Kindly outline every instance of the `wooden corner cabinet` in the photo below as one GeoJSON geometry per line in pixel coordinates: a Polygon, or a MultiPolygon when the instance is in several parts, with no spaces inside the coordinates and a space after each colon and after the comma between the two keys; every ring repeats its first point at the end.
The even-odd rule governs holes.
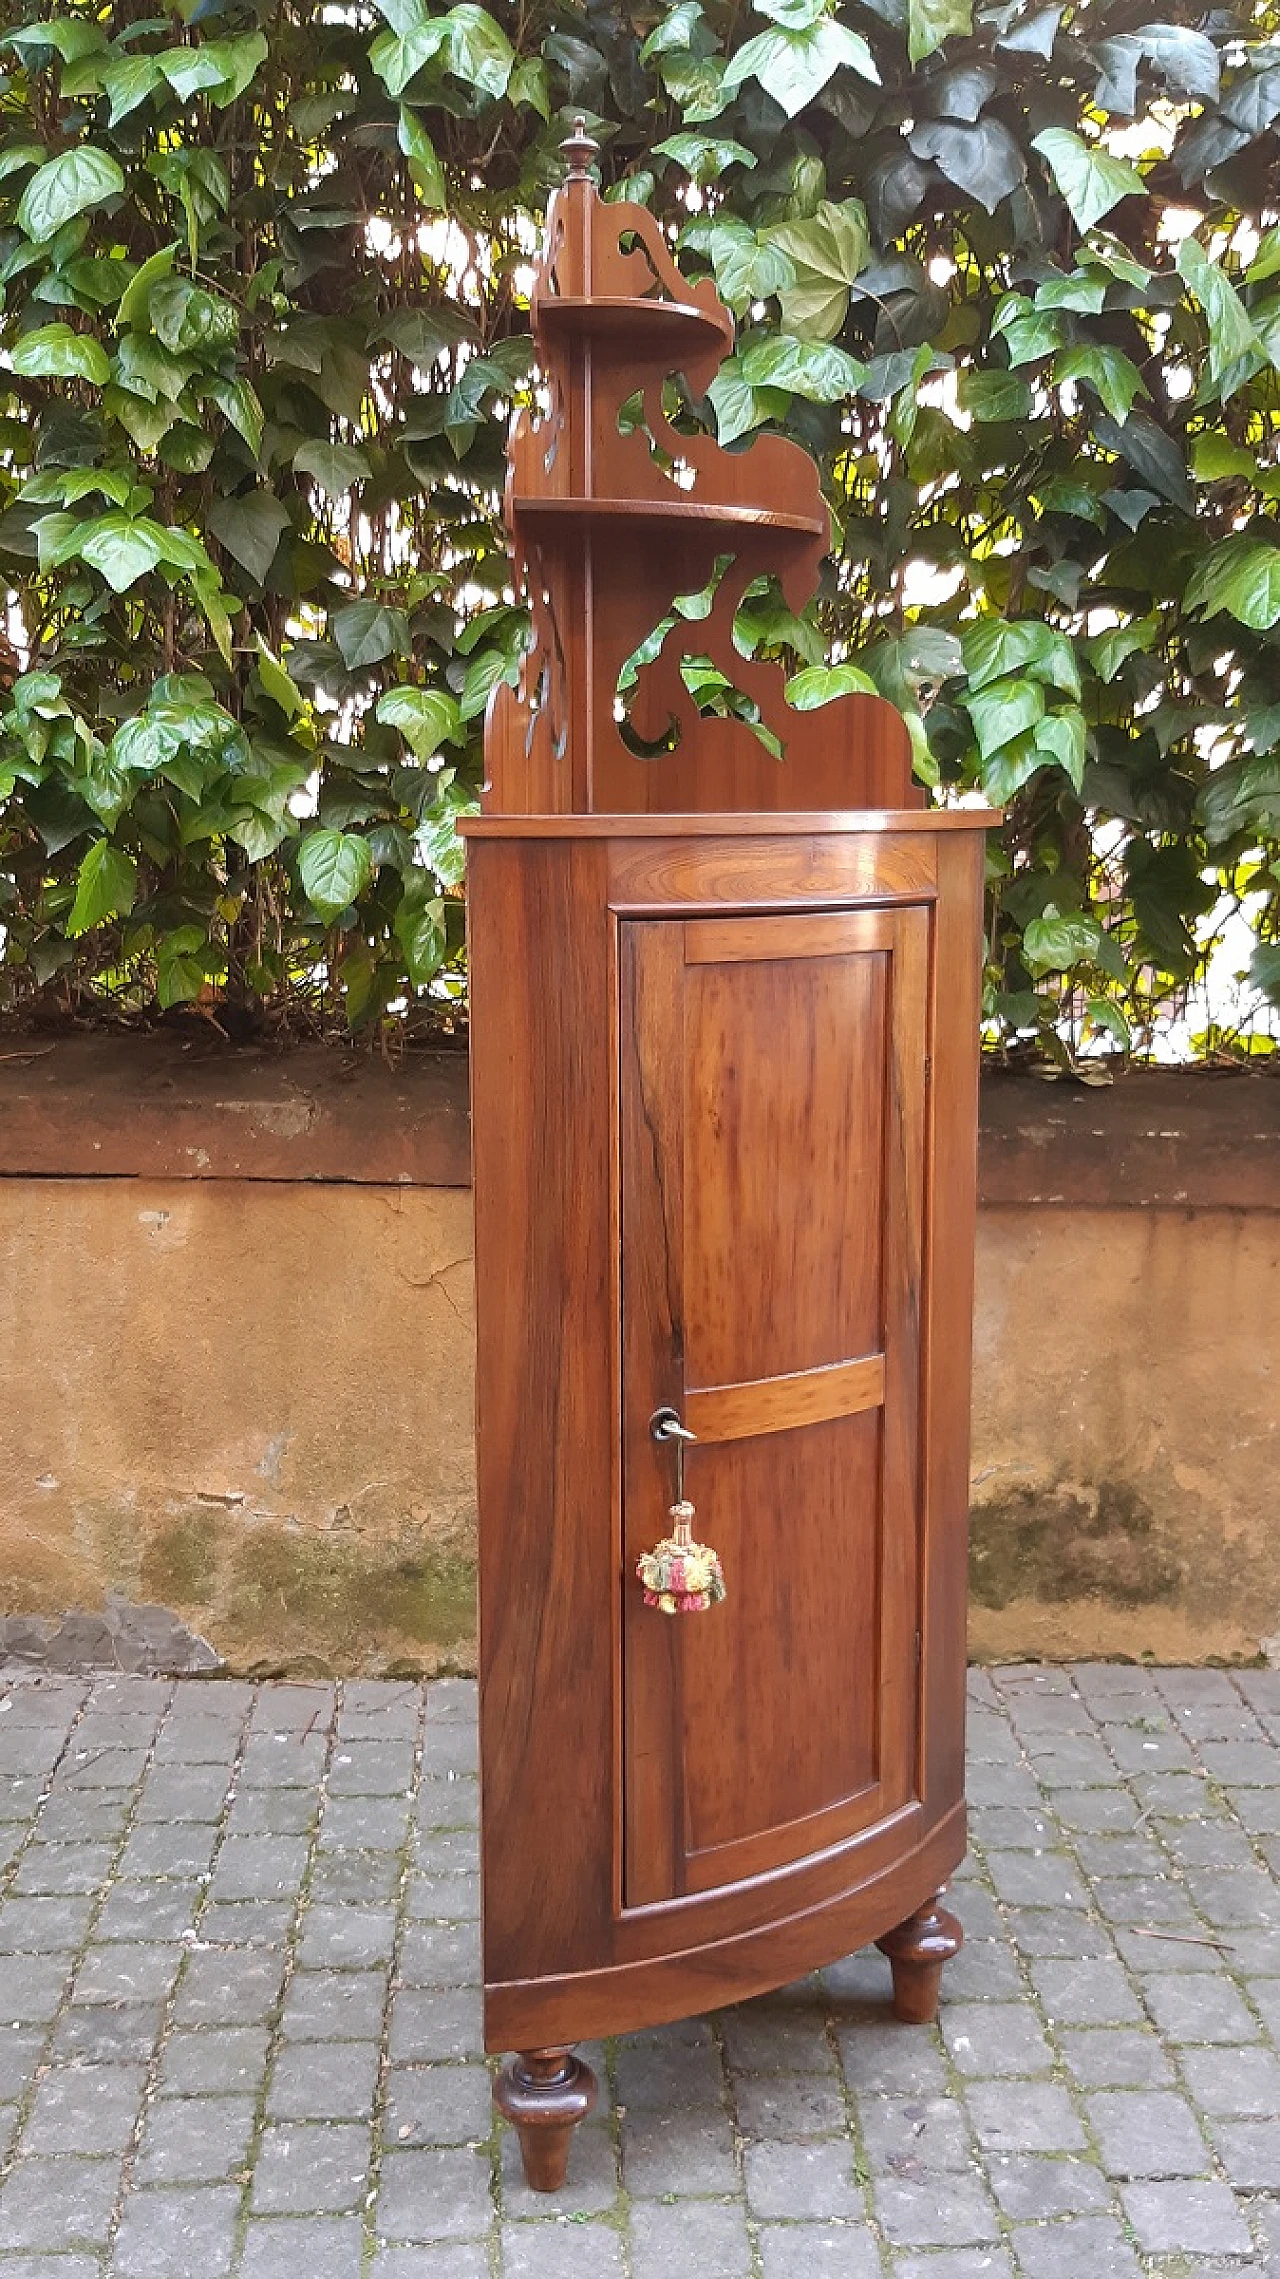
{"type": "Polygon", "coordinates": [[[734,617],[767,576],[797,610],[815,589],[830,535],[814,466],[780,436],[727,454],[690,417],[732,344],[732,323],[708,283],[688,284],[645,210],[599,199],[576,134],[531,308],[546,407],[512,432],[507,512],[535,632],[520,686],[496,692],[487,726],[487,792],[467,829],[478,1327],[483,1932],[486,2046],[519,2053],[496,2081],[535,2188],[555,2189],[596,2085],[572,2045],[687,2015],[772,1988],[876,1940],[887,1954],[898,2016],[927,2021],[961,1930],[936,1897],[962,1857],[968,1410],[984,810],[928,811],[912,783],[905,725],[879,697],[857,691],[811,712],[789,707],[780,668],[742,655],[734,617]],[[670,1532],[677,1490],[675,1417],[694,1535],[718,1552],[726,1595],[698,1612],[649,1602],[636,1563],[670,1532]]]}

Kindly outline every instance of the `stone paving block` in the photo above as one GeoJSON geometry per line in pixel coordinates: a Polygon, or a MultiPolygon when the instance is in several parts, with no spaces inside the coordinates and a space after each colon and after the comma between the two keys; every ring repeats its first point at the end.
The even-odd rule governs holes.
{"type": "Polygon", "coordinates": [[[254,2122],[255,2100],[242,2094],[156,2100],[149,2112],[135,2169],[135,2180],[141,2184],[215,2183],[230,2179],[245,2161],[254,2122]]]}
{"type": "Polygon", "coordinates": [[[52,1843],[33,1841],[20,1863],[10,1886],[12,1893],[24,1895],[80,1894],[97,1892],[111,1870],[116,1848],[112,1842],[52,1843]]]}
{"type": "Polygon", "coordinates": [[[448,1829],[421,1832],[417,1840],[415,1856],[418,1869],[424,1873],[438,1876],[472,1874],[479,1868],[479,1846],[477,1833],[468,1829],[448,1829]]]}
{"type": "Polygon", "coordinates": [[[940,2247],[995,2244],[1000,2230],[997,2212],[982,2181],[976,2175],[939,2175],[924,2182],[888,2177],[873,2180],[873,2198],[877,2217],[889,2242],[901,2247],[940,2247]]]}
{"type": "Polygon", "coordinates": [[[1186,2048],[1181,2054],[1181,2065],[1192,2100],[1206,2113],[1217,2116],[1272,2117],[1280,2127],[1280,2056],[1265,2048],[1186,2048]]]}
{"type": "Polygon", "coordinates": [[[120,2175],[120,2163],[117,2159],[58,2156],[21,2160],[14,2165],[0,2189],[0,2251],[52,2251],[105,2243],[120,2175]]]}
{"type": "Polygon", "coordinates": [[[265,2026],[209,2027],[196,2030],[179,2030],[169,2036],[162,2056],[158,2079],[159,2095],[192,2098],[254,2090],[265,2072],[268,2040],[265,2026]]]}
{"type": "Polygon", "coordinates": [[[480,1910],[480,1888],[478,1875],[439,1876],[410,1875],[407,1889],[407,1915],[414,1920],[455,1921],[478,1921],[480,1910]]]}
{"type": "Polygon", "coordinates": [[[1053,1845],[1056,1834],[1056,1820],[1044,1809],[1010,1805],[993,1805],[970,1809],[969,1820],[970,1838],[985,1850],[992,1849],[1003,1851],[1023,1849],[1038,1851],[1053,1845]]]}
{"type": "Polygon", "coordinates": [[[329,1747],[328,1735],[321,1730],[281,1734],[254,1732],[245,1747],[238,1774],[241,1788],[268,1787],[312,1788],[324,1769],[329,1747]]]}
{"type": "Polygon", "coordinates": [[[174,1822],[216,1823],[222,1818],[226,1805],[229,1780],[229,1767],[183,1765],[175,1763],[152,1769],[144,1780],[137,1800],[136,1819],[139,1825],[174,1822]]]}
{"type": "Polygon", "coordinates": [[[104,1943],[177,1941],[191,1928],[204,1895],[204,1887],[195,1881],[147,1881],[139,1882],[118,1881],[108,1893],[94,1924],[93,1939],[104,1943]]]}
{"type": "Polygon", "coordinates": [[[1165,2038],[1174,2043],[1249,2043],[1259,2039],[1259,2026],[1237,1991],[1222,1973],[1204,1972],[1173,1976],[1146,1976],[1141,1983],[1142,1996],[1155,2022],[1165,2038]]]}
{"type": "Polygon", "coordinates": [[[962,1892],[951,1895],[955,1912],[959,1915],[967,1941],[1002,1940],[1008,1937],[1007,1923],[992,1894],[983,1885],[970,1883],[965,1885],[962,1892]]]}
{"type": "Polygon", "coordinates": [[[720,2054],[704,2021],[694,2021],[692,2031],[666,2029],[625,2037],[618,2043],[616,2061],[616,2095],[620,2107],[643,2109],[702,2107],[716,2110],[724,2105],[725,2083],[720,2054]]]}
{"type": "MultiPolygon", "coordinates": [[[[45,1789],[45,1783],[39,1776],[31,1775],[0,1780],[0,1823],[7,1824],[18,1821],[27,1822],[36,1810],[45,1789]]],[[[58,1800],[73,1804],[75,1797],[58,1800]]]]}
{"type": "Polygon", "coordinates": [[[372,2117],[381,2054],[376,2040],[323,2043],[299,2042],[282,2045],[272,2070],[266,2109],[271,2120],[366,2120],[372,2117]]]}
{"type": "Polygon", "coordinates": [[[997,2152],[1068,2152],[1085,2149],[1086,2141],[1080,2119],[1066,2090],[1057,2084],[1033,2081],[1015,2084],[974,2082],[967,2088],[965,2099],[978,2142],[985,2150],[997,2152]]]}
{"type": "Polygon", "coordinates": [[[1016,1956],[1010,1948],[995,1941],[966,1942],[959,1955],[947,1964],[943,1974],[942,1999],[949,2003],[976,2000],[1008,2000],[1023,1997],[1024,1990],[1016,1956]]]}
{"type": "Polygon", "coordinates": [[[286,1681],[259,1687],[253,1702],[249,1728],[252,1733],[281,1733],[327,1729],[333,1715],[336,1692],[332,1684],[309,1681],[286,1681]]]}
{"type": "Polygon", "coordinates": [[[225,1825],[227,1837],[275,1836],[310,1836],[318,1825],[321,1801],[317,1792],[308,1789],[265,1788],[237,1791],[226,1815],[225,1825]]]}
{"type": "Polygon", "coordinates": [[[72,2153],[87,2155],[109,2154],[121,2159],[132,2137],[145,2076],[142,2066],[60,2065],[49,2070],[40,2080],[23,2135],[23,2151],[33,2155],[72,2153]]]}
{"type": "Polygon", "coordinates": [[[309,1847],[306,1838],[227,1836],[219,1853],[210,1895],[216,1900],[245,1900],[270,1899],[296,1894],[306,1869],[309,1847]]]}
{"type": "Polygon", "coordinates": [[[76,1951],[84,1940],[93,1911],[93,1897],[86,1892],[9,1899],[0,1906],[0,1953],[42,1955],[76,1951]]]}
{"type": "Polygon", "coordinates": [[[752,2213],[761,2218],[856,2218],[864,2213],[864,2197],[854,2175],[853,2148],[846,2139],[814,2142],[756,2142],[746,2145],[744,2156],[746,2198],[752,2213]]]}
{"type": "Polygon", "coordinates": [[[1094,1902],[1101,1915],[1114,1925],[1137,1925],[1185,1929],[1189,1934],[1202,1930],[1184,1885],[1174,1880],[1171,1872],[1168,1876],[1099,1879],[1093,1886],[1094,1902]]]}
{"type": "Polygon", "coordinates": [[[1120,1770],[1126,1774],[1136,1774],[1192,1771],[1195,1765],[1195,1758],[1187,1740],[1173,1729],[1152,1733],[1146,1726],[1111,1726],[1105,1730],[1106,1743],[1120,1770]]]}
{"type": "Polygon", "coordinates": [[[310,1901],[317,1905],[345,1905],[386,1906],[395,1903],[401,1875],[401,1864],[396,1854],[388,1852],[343,1850],[317,1854],[309,1884],[310,1901]]]}
{"type": "Polygon", "coordinates": [[[44,2049],[44,2034],[0,2024],[0,2100],[10,2103],[23,2096],[29,2086],[44,2049]]]}
{"type": "Polygon", "coordinates": [[[311,1904],[305,1912],[297,1960],[303,1969],[360,1969],[390,1963],[395,1938],[396,1918],[393,1908],[365,1908],[347,1905],[332,1906],[311,1904]]]}
{"type": "Polygon", "coordinates": [[[1082,2087],[1160,2087],[1172,2083],[1175,2074],[1168,2054],[1149,2029],[1092,2029],[1062,2032],[1059,2037],[1065,2066],[1082,2087]]]}
{"type": "Polygon", "coordinates": [[[344,2039],[375,2040],[381,2037],[387,1994],[387,1977],[384,1971],[322,1972],[299,1972],[290,1980],[280,2028],[286,2041],[312,2042],[344,2039]]]}
{"type": "Polygon", "coordinates": [[[1054,1800],[1055,1816],[1062,1828],[1073,1835],[1129,1834],[1138,1823],[1139,1807],[1132,1793],[1126,1788],[1072,1790],[1058,1793],[1054,1800]]]}
{"type": "Polygon", "coordinates": [[[1142,2279],[1141,2265],[1118,2223],[1113,2218],[1089,2216],[1020,2229],[1013,2237],[1018,2266],[1025,2279],[1142,2279]]]}
{"type": "Polygon", "coordinates": [[[1065,2217],[1109,2207],[1112,2189],[1102,2171],[1088,2160],[1075,2156],[1019,2155],[995,2156],[989,2163],[989,2181],[1005,2217],[1017,2222],[1065,2217]]]}
{"type": "MultiPolygon", "coordinates": [[[[696,2274],[698,2279],[750,2279],[751,2249],[742,2206],[704,2202],[670,2206],[648,2201],[632,2209],[630,2224],[632,2279],[669,2279],[681,2270],[696,2274]]],[[[545,2279],[540,2266],[531,2275],[531,2279],[545,2279]]]]}
{"type": "Polygon", "coordinates": [[[1162,1844],[1173,1860],[1181,1866],[1200,1866],[1218,1868],[1254,1867],[1256,1856],[1248,1836],[1241,1830],[1219,1820],[1159,1820],[1154,1824],[1162,1844]]]}
{"type": "Polygon", "coordinates": [[[1169,1863],[1166,1854],[1153,1835],[1130,1831],[1122,1833],[1081,1833],[1076,1836],[1075,1853],[1087,1876],[1094,1881],[1127,1876],[1160,1877],[1168,1874],[1169,1863]]]}
{"type": "Polygon", "coordinates": [[[726,2113],[649,2110],[629,2111],[622,2124],[622,2170],[625,2189],[635,2198],[659,2198],[666,2194],[701,2195],[734,2193],[738,2184],[732,2127],[726,2113]]]}
{"type": "Polygon", "coordinates": [[[230,2185],[178,2189],[150,2189],[133,2193],[127,2199],[111,2262],[112,2279],[192,2279],[225,2279],[230,2270],[240,2192],[230,2185]]]}
{"type": "Polygon", "coordinates": [[[1114,1955],[1116,1941],[1108,1925],[1096,1917],[1068,1909],[1039,1908],[1010,1910],[1007,1917],[1007,1931],[1022,1958],[1103,1959],[1114,1955]]]}
{"type": "Polygon", "coordinates": [[[174,2002],[174,2023],[179,2026],[259,2024],[268,2019],[278,2002],[284,1971],[284,1955],[275,1953],[200,1951],[192,1951],[174,2002]]]}
{"type": "Polygon", "coordinates": [[[416,1803],[416,1816],[419,1826],[424,1829],[476,1828],[479,1822],[479,1782],[473,1775],[446,1773],[442,1775],[429,1774],[421,1780],[416,1803]]]}
{"type": "Polygon", "coordinates": [[[268,2125],[262,2136],[254,2170],[252,2202],[254,2213],[336,2213],[361,2206],[364,2200],[370,2157],[369,2129],[357,2123],[313,2124],[278,2123],[268,2125]]]}
{"type": "Polygon", "coordinates": [[[1032,1770],[1041,1788],[1052,1793],[1062,1789],[1105,1786],[1116,1777],[1113,1760],[1101,1740],[1087,1737],[1046,1737],[1028,1743],[1026,1754],[1032,1770]]]}
{"type": "Polygon", "coordinates": [[[77,2062],[87,2065],[146,2064],[152,2054],[163,2021],[163,2003],[119,2002],[68,2008],[58,2020],[51,2045],[51,2057],[56,2062],[77,2062]]]}
{"type": "Polygon", "coordinates": [[[1252,2241],[1231,2189],[1223,2182],[1207,2180],[1134,2183],[1122,2187],[1122,2203],[1141,2250],[1148,2255],[1202,2254],[1246,2257],[1252,2253],[1252,2241]]]}
{"type": "Polygon", "coordinates": [[[486,2246],[471,2244],[443,2244],[412,2247],[380,2247],[374,2258],[368,2279],[490,2279],[490,2263],[486,2246]]]}
{"type": "Polygon", "coordinates": [[[1088,1907],[1088,1886],[1071,1856],[1062,1850],[1039,1852],[1014,1850],[1005,1852],[991,1851],[986,1854],[986,1867],[998,1900],[1007,1906],[1080,1910],[1088,1907]]]}
{"type": "Polygon", "coordinates": [[[490,2076],[484,2065],[447,2063],[433,2066],[392,2067],[389,2076],[383,2136],[389,2145],[457,2145],[488,2139],[494,2125],[490,2076]]]}
{"type": "Polygon", "coordinates": [[[320,1826],[319,1842],[322,1849],[348,1849],[399,1852],[406,1842],[409,1824],[409,1807],[402,1799],[338,1797],[327,1800],[320,1826]]]}
{"type": "Polygon", "coordinates": [[[425,2149],[390,2153],[383,2162],[376,2218],[379,2240],[410,2242],[459,2237],[482,2237],[492,2218],[488,2156],[468,2149],[425,2149]]]}
{"type": "Polygon", "coordinates": [[[1209,2124],[1212,2140],[1223,2169],[1232,2184],[1245,2191],[1280,2192],[1280,2116],[1273,2112],[1267,2120],[1214,2121],[1209,2124]]]}
{"type": "Polygon", "coordinates": [[[735,2077],[734,2098],[738,2125],[746,2136],[781,2139],[835,2135],[847,2128],[848,2114],[838,2081],[826,2073],[814,2079],[785,2075],[753,2076],[744,2074],[735,2077]]]}
{"type": "Polygon", "coordinates": [[[398,1974],[403,1984],[410,1986],[460,1987],[476,1983],[480,1977],[480,1946],[478,1926],[468,1923],[410,1924],[403,1934],[397,1964],[398,1974]]]}
{"type": "MultiPolygon", "coordinates": [[[[764,2279],[854,2279],[881,2279],[882,2263],[874,2238],[863,2224],[778,2223],[761,2225],[758,2235],[764,2279]]],[[[655,2271],[653,2279],[666,2279],[679,2266],[669,2266],[666,2272],[655,2271]]]]}
{"type": "Polygon", "coordinates": [[[1219,1743],[1207,1742],[1200,1747],[1198,1754],[1210,1778],[1224,1787],[1243,1787],[1272,1788],[1280,1787],[1280,1759],[1275,1748],[1262,1739],[1255,1741],[1219,1743]]]}
{"type": "Polygon", "coordinates": [[[873,2176],[890,2173],[918,2178],[935,2170],[963,2171],[971,2164],[972,2148],[964,2112],[955,2100],[947,2097],[921,2098],[858,2098],[857,2115],[866,2166],[873,2176]]]}
{"type": "Polygon", "coordinates": [[[185,1959],[186,1950],[178,1943],[160,1945],[138,1942],[89,1947],[76,1972],[71,2001],[78,2006],[108,2003],[152,2003],[165,2000],[185,1959]]]}
{"type": "Polygon", "coordinates": [[[78,1793],[102,1789],[132,1788],[141,1778],[147,1766],[147,1753],[141,1748],[101,1748],[83,1751],[70,1748],[60,1763],[53,1785],[56,1790],[78,1793]]]}
{"type": "Polygon", "coordinates": [[[1115,2178],[1197,2177],[1208,2173],[1212,2162],[1190,2105],[1171,2091],[1122,2090],[1098,2092],[1085,2099],[1089,2121],[1099,2146],[1104,2167],[1115,2178]]]}
{"type": "Polygon", "coordinates": [[[359,2279],[363,2247],[363,2224],[358,2217],[305,2217],[297,2218],[254,2218],[247,2225],[242,2258],[239,2265],[239,2279],[359,2279]]]}
{"type": "Polygon", "coordinates": [[[1045,1801],[1033,1774],[1020,1763],[982,1763],[971,1759],[967,1770],[966,1788],[969,1801],[976,1806],[993,1805],[1013,1805],[1033,1810],[1043,1810],[1045,1801]]]}
{"type": "Polygon", "coordinates": [[[895,2279],[1012,2279],[1013,2268],[1007,2249],[1001,2245],[935,2250],[920,2254],[908,2254],[895,2261],[895,2279]]]}
{"type": "Polygon", "coordinates": [[[5,2279],[98,2279],[101,2268],[98,2258],[92,2255],[73,2253],[68,2255],[56,2254],[7,2257],[2,2267],[5,2279]]]}
{"type": "MultiPolygon", "coordinates": [[[[133,1805],[132,1791],[95,1792],[92,1797],[82,1794],[51,1796],[41,1807],[34,1825],[33,1847],[57,1844],[71,1847],[94,1844],[118,1845],[133,1805]]],[[[0,1820],[3,1820],[4,1785],[0,1783],[0,1820]]]]}
{"type": "Polygon", "coordinates": [[[407,1795],[412,1783],[414,1767],[414,1746],[412,1740],[379,1742],[361,1740],[338,1746],[332,1756],[328,1776],[328,1792],[331,1797],[350,1795],[362,1798],[376,1796],[397,1797],[407,1795]]]}
{"type": "Polygon", "coordinates": [[[951,2058],[960,2073],[968,2077],[1029,2075],[1049,2070],[1053,2055],[1037,2020],[1026,2008],[1011,2004],[959,2005],[942,2013],[942,2031],[951,2058]]]}
{"type": "Polygon", "coordinates": [[[721,2022],[726,2061],[732,2070],[758,2074],[775,2073],[834,2074],[837,2060],[827,2036],[825,2010],[817,1999],[798,2006],[766,2000],[747,2003],[722,2013],[721,2022]]]}
{"type": "Polygon", "coordinates": [[[1280,1930],[1280,1888],[1268,1871],[1257,1865],[1242,1869],[1188,1868],[1185,1882],[1195,1905],[1214,1929],[1231,1929],[1241,1926],[1268,1931],[1280,1930]]]}
{"type": "Polygon", "coordinates": [[[505,2225],[501,2236],[504,2279],[623,2279],[622,2244],[616,2233],[595,2223],[574,2228],[545,2221],[505,2225]]]}
{"type": "Polygon", "coordinates": [[[133,1828],[120,1860],[119,1875],[126,1879],[199,1877],[209,1870],[218,1837],[217,1824],[193,1821],[184,1823],[150,1822],[133,1828]]]}
{"type": "Polygon", "coordinates": [[[242,1946],[284,1949],[292,1930],[296,1913],[296,1903],[291,1900],[274,1901],[216,1902],[207,1905],[200,1919],[200,1943],[219,1947],[242,1946]]]}
{"type": "Polygon", "coordinates": [[[1225,1817],[1227,1808],[1217,1791],[1209,1786],[1206,1775],[1202,1772],[1191,1774],[1163,1773],[1133,1775],[1129,1784],[1143,1812],[1158,1817],[1176,1819],[1184,1818],[1225,1817]]]}
{"type": "Polygon", "coordinates": [[[405,1988],[393,1996],[388,2049],[394,2062],[416,2062],[477,2057],[483,2053],[483,2025],[479,1990],[428,1990],[405,1988]]]}
{"type": "Polygon", "coordinates": [[[837,2039],[845,2080],[860,2094],[871,2093],[930,2096],[945,2093],[948,2085],[947,2067],[935,2030],[903,2029],[899,2023],[853,2022],[837,2030],[837,2039]]]}
{"type": "Polygon", "coordinates": [[[1029,1975],[1051,2023],[1067,2025],[1121,2025],[1143,2022],[1143,2012],[1130,1983],[1119,1963],[1106,1957],[1082,1959],[1036,1959],[1029,1964],[1029,1975]]]}
{"type": "Polygon", "coordinates": [[[1258,1836],[1270,1835],[1280,1833],[1280,1791],[1273,1789],[1264,1790],[1232,1789],[1227,1792],[1233,1813],[1247,1831],[1258,1836]]]}

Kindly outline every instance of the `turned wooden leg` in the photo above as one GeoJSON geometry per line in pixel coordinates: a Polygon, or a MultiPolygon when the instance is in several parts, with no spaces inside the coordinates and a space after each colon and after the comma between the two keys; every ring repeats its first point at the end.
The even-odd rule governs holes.
{"type": "Polygon", "coordinates": [[[963,1943],[963,1928],[955,1916],[938,1904],[940,1893],[875,1943],[890,1960],[892,1970],[894,2015],[904,2023],[932,2023],[937,2017],[941,1973],[944,1963],[958,1953],[963,1943]]]}
{"type": "Polygon", "coordinates": [[[598,2086],[592,2069],[565,2047],[518,2053],[501,2071],[494,2082],[493,2097],[498,2109],[517,2131],[526,2181],[535,2192],[554,2192],[564,2185],[573,2130],[596,2105],[598,2086]]]}

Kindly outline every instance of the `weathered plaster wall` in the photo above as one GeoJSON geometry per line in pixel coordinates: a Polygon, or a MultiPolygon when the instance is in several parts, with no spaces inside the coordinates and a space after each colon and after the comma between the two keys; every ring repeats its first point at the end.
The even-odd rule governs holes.
{"type": "MultiPolygon", "coordinates": [[[[471,1248],[464,1059],[450,1054],[395,1070],[337,1054],[207,1057],[163,1038],[47,1049],[0,1065],[0,1649],[69,1663],[114,1658],[127,1667],[210,1661],[200,1636],[237,1670],[469,1668],[474,1657],[471,1248]]],[[[1280,1539],[1275,1488],[1280,1330],[1280,1082],[1154,1075],[1109,1091],[1000,1081],[984,1086],[974,1383],[973,1648],[981,1657],[1143,1655],[1192,1661],[1280,1654],[1280,1539]]]]}
{"type": "Polygon", "coordinates": [[[469,1666],[474,1640],[470,1193],[463,1189],[212,1181],[0,1179],[0,1611],[51,1615],[103,1606],[104,1593],[173,1609],[238,1669],[372,1670],[469,1666]]]}
{"type": "Polygon", "coordinates": [[[1259,1210],[986,1206],[980,1213],[975,1338],[970,1640],[978,1657],[1152,1656],[1171,1663],[1256,1657],[1268,1637],[1280,1656],[1280,1215],[1259,1210]]]}

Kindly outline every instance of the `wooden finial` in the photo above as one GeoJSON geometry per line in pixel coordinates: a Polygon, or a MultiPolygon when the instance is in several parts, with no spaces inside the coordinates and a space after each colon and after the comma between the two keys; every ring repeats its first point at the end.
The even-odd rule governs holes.
{"type": "Polygon", "coordinates": [[[561,143],[560,149],[568,163],[568,176],[570,180],[588,178],[594,158],[598,155],[600,145],[587,134],[585,118],[580,115],[575,118],[573,133],[561,143]]]}

